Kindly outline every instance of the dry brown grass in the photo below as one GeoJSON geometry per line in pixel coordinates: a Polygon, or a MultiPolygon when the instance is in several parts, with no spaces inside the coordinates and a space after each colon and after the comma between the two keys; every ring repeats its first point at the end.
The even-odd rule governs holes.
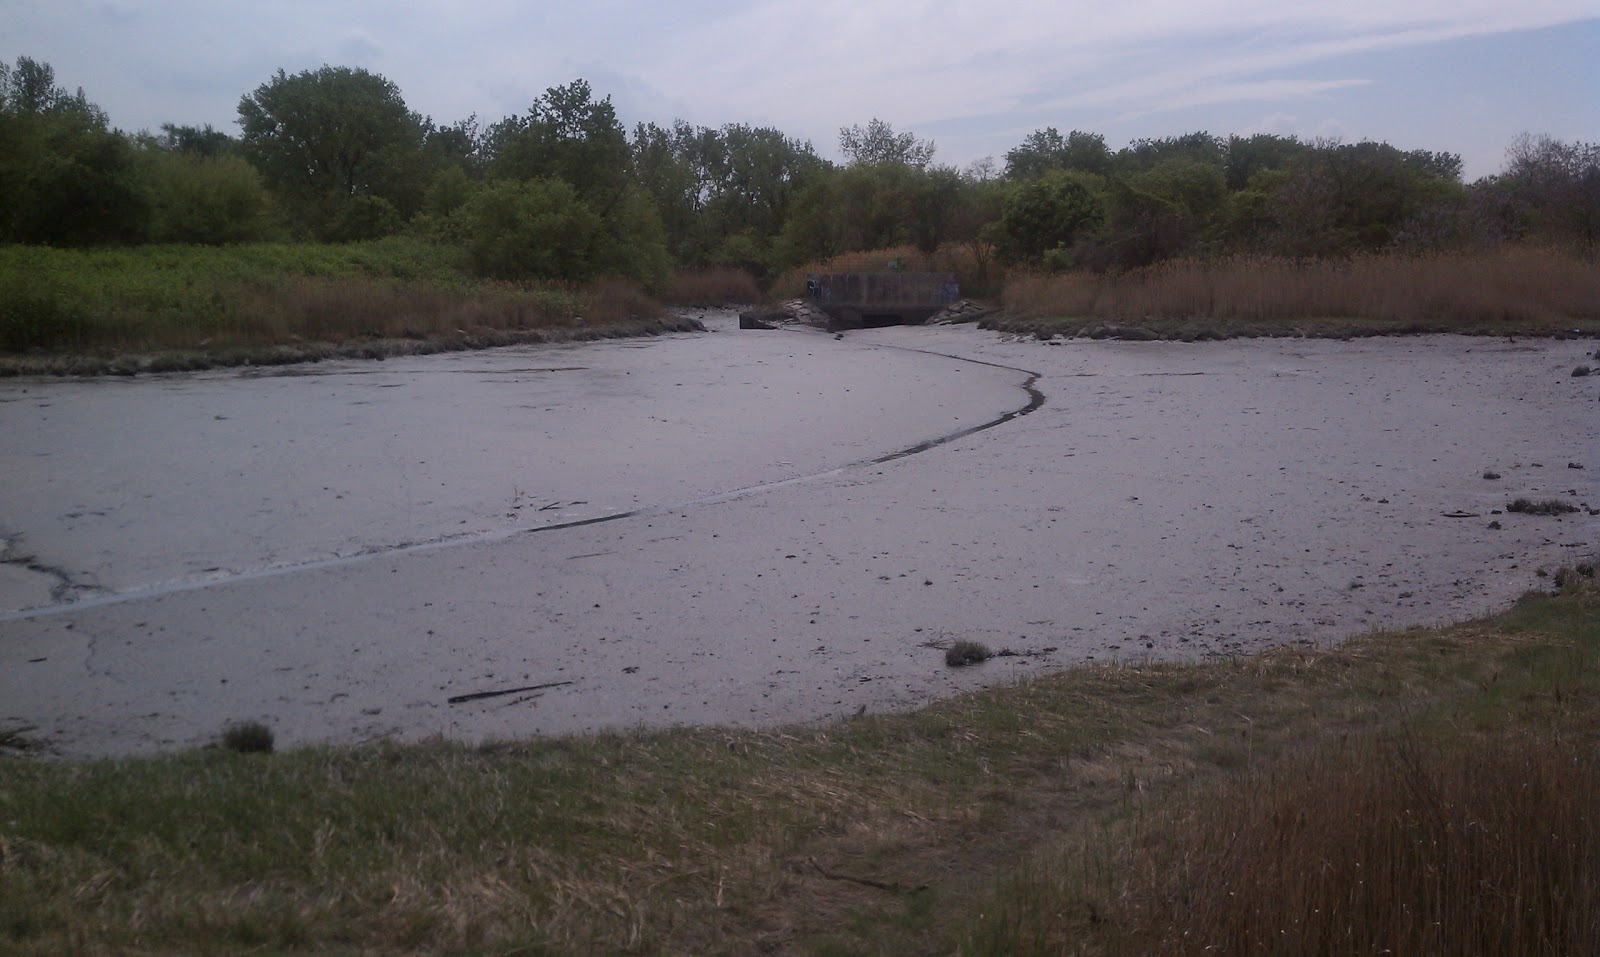
{"type": "Polygon", "coordinates": [[[707,306],[740,305],[758,302],[762,297],[760,287],[754,276],[745,270],[733,268],[707,268],[709,269],[679,271],[668,286],[664,296],[666,302],[678,305],[707,306]]]}
{"type": "Polygon", "coordinates": [[[1171,261],[1123,274],[1014,275],[1007,281],[1003,301],[1014,328],[1034,330],[1032,323],[1063,332],[1083,331],[1106,321],[1135,325],[1166,335],[1210,329],[1220,335],[1300,331],[1335,335],[1341,331],[1531,333],[1600,326],[1600,264],[1551,249],[1503,247],[1481,252],[1432,256],[1373,255],[1344,260],[1299,261],[1271,258],[1171,261]]]}
{"type": "Polygon", "coordinates": [[[455,337],[479,332],[538,329],[567,329],[588,324],[603,325],[659,316],[662,308],[634,284],[606,279],[587,287],[528,290],[509,284],[487,284],[471,292],[442,290],[419,284],[342,277],[333,279],[297,279],[254,288],[240,288],[232,299],[231,317],[208,329],[180,325],[148,327],[144,339],[130,337],[123,348],[188,348],[213,344],[240,345],[313,341],[335,343],[358,338],[426,339],[455,337]]]}
{"type": "Polygon", "coordinates": [[[1129,878],[1122,889],[1120,952],[1146,954],[1584,953],[1600,941],[1600,763],[1591,744],[1535,733],[1443,754],[1406,737],[1360,740],[1306,754],[1245,776],[1199,801],[1166,803],[1138,827],[1123,865],[1129,878]]]}

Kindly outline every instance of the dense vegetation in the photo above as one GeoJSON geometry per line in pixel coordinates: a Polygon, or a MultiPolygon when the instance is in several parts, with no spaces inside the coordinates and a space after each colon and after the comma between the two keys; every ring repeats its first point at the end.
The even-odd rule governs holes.
{"type": "Polygon", "coordinates": [[[23,56],[0,72],[0,242],[62,246],[286,240],[341,242],[407,233],[467,251],[470,268],[487,277],[580,280],[611,274],[659,287],[673,267],[733,266],[766,277],[793,265],[850,251],[909,245],[928,251],[967,243],[1010,263],[1120,271],[1176,257],[1243,253],[1304,257],[1459,249],[1524,240],[1592,248],[1600,238],[1600,146],[1526,136],[1511,145],[1501,174],[1463,184],[1459,156],[1374,143],[1307,142],[1271,134],[1219,137],[1202,132],[1135,142],[1115,151],[1096,133],[1039,129],[1003,156],[958,169],[935,163],[936,145],[877,121],[840,130],[841,166],[775,128],[642,123],[627,134],[610,103],[582,80],[549,89],[523,113],[485,125],[475,116],[443,126],[410,110],[396,85],[366,70],[329,66],[292,75],[281,70],[239,100],[239,134],[166,123],[159,133],[122,134],[85,95],[58,87],[51,67],[23,56]]]}
{"type": "MultiPolygon", "coordinates": [[[[772,127],[638,124],[629,135],[610,104],[582,80],[549,89],[520,114],[483,125],[475,115],[443,126],[410,110],[396,85],[367,70],[328,66],[291,75],[281,70],[239,100],[239,133],[165,123],[159,133],[117,131],[81,89],[68,93],[48,65],[23,57],[0,69],[0,354],[133,350],[408,334],[436,335],[567,321],[579,312],[622,324],[656,314],[644,296],[735,297],[758,287],[784,295],[804,267],[860,251],[899,249],[896,258],[956,270],[970,295],[1006,297],[1020,318],[1127,318],[1113,303],[1140,301],[1151,267],[1180,263],[1188,275],[1239,262],[1292,273],[1291,263],[1378,257],[1470,257],[1537,244],[1578,265],[1556,299],[1593,303],[1594,251],[1600,239],[1600,146],[1525,136],[1512,144],[1502,173],[1464,184],[1458,156],[1371,143],[1304,142],[1287,136],[1216,137],[1203,132],[1136,142],[1115,151],[1097,134],[1040,129],[1005,154],[958,169],[935,163],[936,145],[878,120],[840,130],[841,165],[772,127]],[[554,306],[601,281],[630,283],[641,292],[574,307],[554,306]],[[402,319],[329,321],[349,301],[366,302],[369,315],[399,303],[402,319]],[[1118,287],[1084,304],[1082,289],[1118,287]]],[[[1597,319],[1587,306],[1547,316],[1554,322],[1597,319]]],[[[1209,296],[1212,313],[1233,310],[1232,299],[1209,296]]],[[[1423,329],[1437,316],[1399,316],[1423,329]]],[[[1186,309],[1182,295],[1154,311],[1186,309]]]]}

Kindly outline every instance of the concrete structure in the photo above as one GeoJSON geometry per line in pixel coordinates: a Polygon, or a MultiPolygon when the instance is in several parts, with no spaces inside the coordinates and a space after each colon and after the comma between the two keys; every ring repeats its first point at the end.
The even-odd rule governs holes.
{"type": "Polygon", "coordinates": [[[864,273],[813,274],[807,278],[807,300],[830,316],[829,328],[854,328],[923,323],[960,297],[959,283],[953,273],[887,272],[864,273]]]}

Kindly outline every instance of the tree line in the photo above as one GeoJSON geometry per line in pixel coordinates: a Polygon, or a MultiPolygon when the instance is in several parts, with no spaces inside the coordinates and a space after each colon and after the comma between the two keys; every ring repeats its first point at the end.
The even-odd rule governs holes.
{"type": "Polygon", "coordinates": [[[996,262],[1045,269],[1124,270],[1175,257],[1257,253],[1325,258],[1377,251],[1427,251],[1527,241],[1574,244],[1592,252],[1600,238],[1600,146],[1524,135],[1511,145],[1502,172],[1466,184],[1459,156],[1369,142],[1346,144],[1267,134],[1221,137],[1202,132],[1136,141],[1115,151],[1096,133],[1041,128],[1005,154],[959,168],[935,163],[936,145],[878,120],[840,130],[841,164],[773,127],[641,123],[625,131],[611,103],[582,80],[548,89],[523,112],[484,126],[475,115],[445,126],[410,110],[395,83],[363,69],[331,66],[290,74],[281,70],[239,100],[238,133],[165,123],[158,132],[122,133],[84,94],[59,87],[49,65],[21,56],[0,68],[0,242],[65,246],[152,243],[216,244],[274,239],[341,243],[405,233],[459,246],[480,276],[581,281],[610,274],[657,286],[674,269],[731,265],[763,278],[790,266],[847,252],[913,245],[925,251],[960,245],[979,271],[996,262]]]}

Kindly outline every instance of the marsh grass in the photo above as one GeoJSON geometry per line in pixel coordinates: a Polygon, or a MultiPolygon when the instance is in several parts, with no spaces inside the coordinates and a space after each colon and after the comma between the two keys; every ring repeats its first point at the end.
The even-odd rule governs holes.
{"type": "MultiPolygon", "coordinates": [[[[73,763],[19,759],[0,760],[0,952],[66,954],[308,950],[320,953],[1128,953],[1194,918],[1172,910],[1202,865],[1226,898],[1228,857],[1205,843],[1228,826],[1193,817],[1195,805],[1238,806],[1237,794],[1258,792],[1245,862],[1297,874],[1318,848],[1276,856],[1301,818],[1269,813],[1338,773],[1412,754],[1445,795],[1463,754],[1506,755],[1507,762],[1468,769],[1514,784],[1529,740],[1552,742],[1531,767],[1563,789],[1566,749],[1594,751],[1600,710],[1600,601],[1589,578],[1556,596],[1531,596],[1502,617],[1448,628],[1364,636],[1337,648],[1288,650],[1201,665],[1102,664],[950,699],[911,713],[861,716],[833,726],[766,730],[687,729],[510,742],[477,747],[442,742],[292,749],[263,757],[213,749],[149,758],[73,763]]],[[[1570,816],[1585,794],[1531,796],[1486,789],[1467,816],[1491,822],[1532,811],[1592,848],[1594,819],[1570,816]]],[[[1478,927],[1454,909],[1438,952],[1467,952],[1478,927]]],[[[1326,840],[1401,841],[1393,827],[1368,840],[1362,819],[1333,824],[1326,840]]],[[[1564,916],[1555,915],[1520,938],[1560,945],[1564,916]]],[[[1219,927],[1246,917],[1218,912],[1219,927]]]]}
{"type": "Polygon", "coordinates": [[[610,279],[579,287],[557,284],[514,284],[468,278],[457,250],[409,239],[393,238],[374,242],[330,246],[262,244],[228,247],[151,246],[128,249],[64,250],[39,247],[0,247],[0,354],[14,368],[28,355],[107,355],[191,351],[217,356],[232,349],[286,349],[316,357],[310,343],[334,346],[373,340],[456,343],[545,334],[561,337],[648,326],[660,318],[662,307],[635,285],[610,279]]]}
{"type": "Polygon", "coordinates": [[[1227,336],[1289,334],[1331,336],[1432,332],[1487,334],[1565,334],[1575,329],[1600,333],[1600,265],[1581,257],[1550,249],[1502,247],[1480,252],[1429,256],[1371,255],[1342,260],[1296,260],[1262,257],[1170,261],[1122,274],[1011,275],[1004,291],[1005,314],[998,326],[1013,331],[1087,335],[1108,324],[1123,324],[1163,338],[1223,338],[1227,336]]]}
{"type": "Polygon", "coordinates": [[[762,297],[761,289],[754,276],[746,270],[722,267],[679,271],[668,285],[663,297],[666,302],[674,305],[705,306],[743,305],[759,302],[762,297]]]}

